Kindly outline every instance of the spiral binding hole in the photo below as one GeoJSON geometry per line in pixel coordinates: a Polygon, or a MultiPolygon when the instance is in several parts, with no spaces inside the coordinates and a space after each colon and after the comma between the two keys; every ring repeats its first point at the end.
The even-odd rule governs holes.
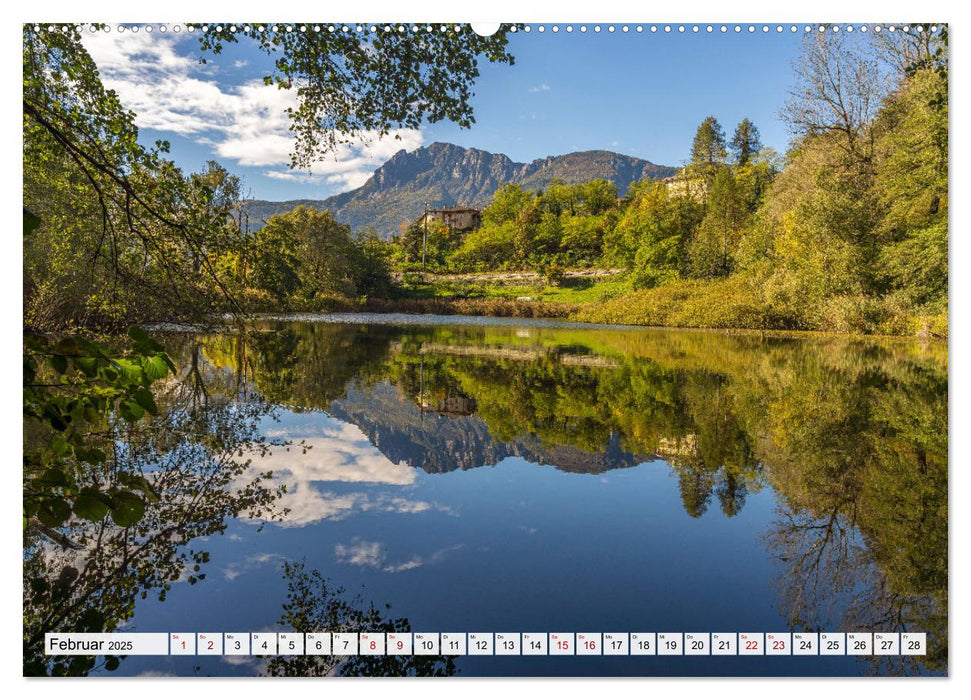
{"type": "MultiPolygon", "coordinates": [[[[540,25],[509,26],[508,31],[512,33],[522,32],[553,33],[584,34],[591,30],[595,33],[642,33],[646,30],[655,35],[660,30],[668,34],[676,30],[678,34],[721,33],[751,34],[776,32],[803,33],[873,33],[938,34],[940,25],[879,24],[809,25],[651,25],[646,27],[642,25],[540,25]]],[[[302,25],[212,25],[150,24],[140,25],[134,24],[97,27],[90,23],[76,24],[29,24],[35,32],[64,33],[73,30],[83,34],[85,28],[91,33],[116,31],[120,33],[142,31],[148,34],[186,31],[245,33],[254,32],[319,33],[325,30],[329,33],[339,32],[346,34],[407,33],[415,34],[453,31],[458,34],[464,31],[465,25],[400,24],[302,25]]]]}

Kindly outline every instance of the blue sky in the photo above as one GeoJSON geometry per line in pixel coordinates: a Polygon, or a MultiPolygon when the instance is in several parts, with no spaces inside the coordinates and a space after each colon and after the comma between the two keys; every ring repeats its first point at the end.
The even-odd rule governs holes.
{"type": "Polygon", "coordinates": [[[269,59],[248,45],[234,47],[200,66],[195,38],[184,34],[114,32],[87,37],[86,45],[100,67],[104,80],[137,115],[144,141],[169,140],[175,161],[186,170],[195,170],[213,158],[243,177],[249,195],[266,199],[323,198],[361,185],[370,173],[400,148],[413,149],[439,140],[504,153],[517,162],[589,148],[611,150],[667,165],[680,165],[687,157],[696,126],[709,114],[717,116],[729,137],[736,123],[747,116],[760,128],[763,143],[783,153],[790,137],[778,114],[793,80],[791,63],[800,52],[802,33],[749,31],[684,32],[624,32],[565,31],[540,33],[534,30],[512,36],[510,49],[517,59],[514,66],[484,64],[472,98],[477,123],[469,130],[445,122],[399,133],[402,137],[348,147],[315,166],[311,173],[290,171],[288,156],[292,142],[283,111],[294,95],[261,85],[269,59]]]}

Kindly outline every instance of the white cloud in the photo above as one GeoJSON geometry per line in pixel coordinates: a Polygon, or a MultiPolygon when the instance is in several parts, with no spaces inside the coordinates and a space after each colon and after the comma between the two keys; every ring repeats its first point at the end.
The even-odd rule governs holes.
{"type": "Polygon", "coordinates": [[[227,568],[222,569],[222,573],[225,579],[231,582],[246,572],[256,567],[263,566],[269,564],[281,564],[287,560],[283,555],[276,553],[260,553],[246,557],[242,562],[230,564],[227,568]]]}
{"type": "Polygon", "coordinates": [[[530,93],[535,93],[546,92],[551,90],[550,86],[546,84],[542,84],[528,88],[530,93]]]}
{"type": "Polygon", "coordinates": [[[247,556],[247,561],[257,565],[263,565],[269,563],[286,561],[282,554],[274,553],[259,553],[248,557],[247,556]]]}
{"type": "Polygon", "coordinates": [[[335,552],[338,562],[357,566],[372,567],[376,568],[380,566],[384,558],[384,546],[378,542],[369,542],[355,538],[349,546],[339,543],[335,546],[335,552]]]}
{"type": "MultiPolygon", "coordinates": [[[[364,133],[314,164],[308,171],[288,170],[295,140],[289,131],[289,119],[286,110],[297,106],[296,92],[265,85],[261,75],[239,85],[229,86],[217,83],[213,64],[199,64],[194,39],[184,37],[111,32],[85,35],[84,44],[98,66],[104,85],[118,94],[124,106],[136,113],[136,122],[140,127],[174,133],[211,147],[217,158],[232,160],[242,166],[279,168],[263,173],[271,178],[304,184],[327,184],[337,191],[352,189],[364,183],[373,171],[400,149],[413,150],[424,143],[421,131],[401,128],[382,138],[375,132],[364,133]]],[[[246,67],[247,61],[236,60],[233,65],[238,68],[246,67]]]]}
{"type": "Polygon", "coordinates": [[[338,491],[327,487],[328,483],[370,484],[382,487],[405,488],[415,484],[419,472],[405,463],[395,463],[383,455],[356,426],[315,414],[314,420],[303,426],[294,426],[289,430],[266,430],[267,437],[284,438],[291,442],[290,447],[270,446],[265,453],[254,451],[245,455],[251,464],[239,478],[240,487],[264,472],[271,471],[273,484],[286,484],[286,491],[275,503],[276,508],[287,511],[277,523],[280,527],[300,527],[325,520],[340,520],[357,513],[372,512],[415,514],[433,510],[455,516],[455,511],[446,506],[389,493],[356,491],[338,491]]]}
{"type": "Polygon", "coordinates": [[[421,557],[417,557],[417,556],[399,564],[393,564],[385,566],[383,570],[389,573],[395,573],[409,570],[420,567],[424,563],[421,557]]]}
{"type": "Polygon", "coordinates": [[[231,655],[225,655],[220,657],[220,660],[232,666],[247,666],[258,667],[260,663],[260,658],[255,656],[231,655]]]}
{"type": "Polygon", "coordinates": [[[290,182],[295,182],[303,184],[319,184],[325,181],[324,176],[307,173],[298,172],[290,170],[280,171],[271,171],[264,171],[263,175],[272,179],[290,182]]]}
{"type": "Polygon", "coordinates": [[[396,563],[386,563],[387,557],[386,548],[382,543],[369,541],[356,537],[347,545],[339,543],[335,546],[335,555],[339,563],[357,566],[380,569],[387,573],[395,573],[411,570],[427,564],[436,563],[442,560],[451,552],[461,549],[463,545],[454,545],[435,551],[427,557],[415,555],[404,561],[396,563]]]}
{"type": "Polygon", "coordinates": [[[392,484],[401,486],[415,483],[418,471],[404,463],[394,463],[372,445],[365,434],[356,426],[335,421],[322,422],[319,429],[322,434],[314,436],[290,435],[289,439],[295,442],[287,447],[278,445],[267,448],[266,454],[253,454],[254,462],[261,471],[272,471],[288,483],[301,484],[311,482],[342,482],[392,484]]]}

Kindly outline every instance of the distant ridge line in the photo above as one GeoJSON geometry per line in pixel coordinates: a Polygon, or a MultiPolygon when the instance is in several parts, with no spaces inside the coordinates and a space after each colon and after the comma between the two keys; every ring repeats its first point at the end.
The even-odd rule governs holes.
{"type": "Polygon", "coordinates": [[[513,162],[507,155],[448,143],[436,142],[411,151],[401,149],[376,170],[361,187],[321,200],[304,198],[280,201],[248,200],[245,204],[253,229],[258,228],[269,216],[287,211],[298,205],[310,206],[331,211],[337,219],[357,230],[372,229],[385,239],[400,231],[401,224],[420,217],[426,204],[433,209],[455,206],[482,208],[490,202],[495,191],[504,184],[521,184],[524,188],[536,191],[546,187],[554,180],[574,184],[595,179],[604,179],[616,183],[620,197],[625,195],[631,184],[644,179],[663,179],[675,174],[679,168],[655,164],[646,160],[605,150],[582,151],[536,159],[528,163],[513,162]]]}

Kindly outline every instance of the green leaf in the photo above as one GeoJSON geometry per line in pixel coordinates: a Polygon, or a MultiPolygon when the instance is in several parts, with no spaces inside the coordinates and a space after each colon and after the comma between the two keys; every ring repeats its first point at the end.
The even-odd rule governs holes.
{"type": "Polygon", "coordinates": [[[133,327],[129,329],[129,336],[135,341],[140,343],[147,342],[149,339],[147,332],[143,329],[139,327],[133,327]]]}
{"type": "Polygon", "coordinates": [[[66,475],[61,469],[49,468],[44,471],[40,478],[40,480],[46,485],[53,487],[64,487],[70,485],[66,475]]]}
{"type": "Polygon", "coordinates": [[[65,355],[73,356],[80,354],[80,346],[79,348],[78,340],[72,337],[65,337],[58,341],[54,347],[54,352],[65,355]]]}
{"type": "Polygon", "coordinates": [[[67,359],[62,355],[53,355],[48,358],[49,364],[53,367],[58,374],[64,374],[67,369],[67,359]]]}
{"type": "Polygon", "coordinates": [[[129,422],[136,422],[144,416],[144,409],[139,405],[133,401],[125,401],[120,405],[119,410],[122,417],[129,422]]]}
{"type": "Polygon", "coordinates": [[[169,371],[169,367],[165,360],[162,356],[156,355],[144,361],[142,366],[146,377],[153,382],[166,376],[169,371]]]}
{"type": "Polygon", "coordinates": [[[122,527],[128,527],[138,522],[144,515],[145,511],[145,507],[141,498],[132,492],[124,491],[113,495],[113,507],[111,511],[112,520],[118,525],[122,527]]]}
{"type": "Polygon", "coordinates": [[[133,397],[139,406],[152,415],[158,415],[158,409],[153,396],[150,390],[141,386],[133,393],[133,397]]]}
{"type": "Polygon", "coordinates": [[[105,452],[98,448],[91,448],[82,450],[76,449],[75,454],[79,459],[90,464],[104,464],[107,460],[107,456],[105,452]]]}
{"type": "Polygon", "coordinates": [[[74,365],[84,373],[88,377],[92,377],[97,373],[98,363],[96,358],[92,357],[77,357],[73,359],[74,365]]]}
{"type": "Polygon", "coordinates": [[[126,359],[117,359],[113,362],[120,372],[122,376],[127,382],[136,383],[140,382],[143,374],[142,368],[133,361],[126,359]]]}
{"type": "Polygon", "coordinates": [[[156,503],[159,501],[159,497],[150,481],[140,474],[134,474],[122,472],[117,477],[119,482],[124,485],[143,493],[149,502],[156,503]]]}
{"type": "Polygon", "coordinates": [[[102,497],[99,491],[93,488],[86,488],[79,494],[74,503],[74,512],[81,518],[94,522],[100,522],[109,513],[109,508],[102,497]]]}
{"type": "Polygon", "coordinates": [[[53,454],[60,457],[66,455],[70,448],[69,442],[62,437],[59,436],[54,438],[50,444],[50,449],[53,454]]]}
{"type": "Polygon", "coordinates": [[[70,517],[71,511],[70,505],[62,498],[48,498],[41,502],[38,507],[37,516],[41,523],[49,527],[57,527],[61,525],[70,517]]]}

